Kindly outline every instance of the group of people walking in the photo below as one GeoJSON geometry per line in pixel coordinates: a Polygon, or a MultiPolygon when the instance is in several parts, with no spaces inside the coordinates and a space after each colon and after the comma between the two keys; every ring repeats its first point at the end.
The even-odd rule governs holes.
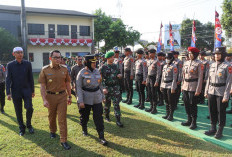
{"type": "MultiPolygon", "coordinates": [[[[84,57],[77,56],[73,65],[69,70],[64,62],[60,51],[54,50],[50,52],[50,64],[42,68],[39,77],[40,89],[44,107],[48,108],[48,114],[50,134],[50,138],[56,138],[57,126],[56,122],[57,116],[60,132],[60,141],[62,146],[67,150],[71,148],[67,142],[67,106],[72,103],[72,94],[76,97],[80,115],[80,122],[84,136],[88,136],[88,131],[87,126],[91,109],[93,112],[93,118],[99,137],[100,143],[104,145],[108,143],[104,136],[104,129],[103,112],[106,121],[110,122],[110,108],[112,102],[116,121],[116,125],[122,128],[120,105],[121,100],[129,105],[133,103],[133,81],[135,78],[135,84],[139,99],[139,103],[133,106],[153,114],[157,113],[157,105],[162,106],[165,101],[166,107],[166,113],[162,118],[172,121],[174,118],[174,112],[177,108],[181,92],[187,116],[187,121],[180,123],[184,126],[189,126],[190,130],[197,128],[197,104],[205,102],[205,98],[208,98],[208,104],[211,123],[211,128],[204,133],[209,136],[214,135],[218,140],[222,137],[226,119],[226,111],[231,91],[231,78],[232,70],[231,63],[226,60],[227,55],[225,47],[217,47],[213,53],[215,60],[209,61],[205,60],[206,53],[194,47],[189,47],[185,62],[178,59],[179,52],[173,51],[166,53],[161,52],[157,53],[155,49],[145,50],[139,48],[136,52],[136,58],[132,57],[132,52],[130,48],[124,48],[125,57],[123,59],[119,56],[120,50],[111,51],[106,53],[103,60],[100,63],[96,55],[87,55],[84,57]],[[122,100],[122,94],[126,89],[126,100],[122,100]],[[146,109],[144,105],[146,101],[150,102],[150,107],[146,109]],[[218,123],[218,130],[216,126],[218,123]]],[[[19,135],[24,136],[26,127],[32,135],[34,132],[31,122],[33,111],[32,99],[35,95],[34,88],[34,82],[31,63],[23,59],[23,49],[20,47],[14,47],[13,52],[15,60],[8,63],[6,69],[0,65],[1,112],[4,113],[5,97],[4,93],[6,81],[6,91],[8,100],[13,99],[16,115],[19,126],[19,135]],[[24,108],[27,110],[26,115],[26,125],[24,125],[22,114],[22,99],[24,102],[24,108]]]]}

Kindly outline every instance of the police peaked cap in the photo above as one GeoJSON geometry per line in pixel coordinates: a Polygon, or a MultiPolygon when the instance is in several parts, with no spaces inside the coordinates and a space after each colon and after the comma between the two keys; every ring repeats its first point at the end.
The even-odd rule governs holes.
{"type": "Polygon", "coordinates": [[[154,49],[149,49],[148,52],[151,53],[156,53],[156,50],[154,49]]]}
{"type": "Polygon", "coordinates": [[[174,54],[172,55],[179,55],[179,52],[177,51],[170,51],[174,54]]]}
{"type": "Polygon", "coordinates": [[[174,54],[172,52],[168,52],[166,55],[166,58],[169,59],[173,59],[174,58],[174,54]]]}
{"type": "Polygon", "coordinates": [[[226,53],[226,47],[219,47],[215,48],[214,54],[219,54],[226,53]]]}
{"type": "Polygon", "coordinates": [[[166,55],[162,52],[160,52],[156,54],[158,55],[156,56],[164,56],[166,55]]]}
{"type": "Polygon", "coordinates": [[[144,51],[141,49],[139,49],[135,52],[138,54],[144,54],[144,51]]]}
{"type": "Polygon", "coordinates": [[[85,57],[85,61],[88,62],[93,62],[91,63],[96,62],[97,62],[97,60],[95,56],[96,55],[86,55],[85,57]]]}
{"type": "Polygon", "coordinates": [[[124,51],[127,52],[132,52],[130,48],[125,48],[124,51]]]}

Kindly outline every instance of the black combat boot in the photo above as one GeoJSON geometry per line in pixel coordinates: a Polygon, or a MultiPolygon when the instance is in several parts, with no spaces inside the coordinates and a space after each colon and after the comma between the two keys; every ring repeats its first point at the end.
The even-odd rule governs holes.
{"type": "Polygon", "coordinates": [[[167,120],[172,121],[173,119],[173,117],[174,111],[170,111],[170,113],[167,119],[167,120]]]}
{"type": "Polygon", "coordinates": [[[134,105],[134,107],[138,108],[141,104],[139,103],[138,105],[134,105]]]}
{"type": "Polygon", "coordinates": [[[108,122],[110,122],[109,114],[106,114],[105,116],[105,120],[108,122]]]}
{"type": "Polygon", "coordinates": [[[123,103],[127,103],[129,99],[129,94],[127,92],[127,96],[126,100],[122,100],[123,103]]]}
{"type": "Polygon", "coordinates": [[[149,109],[145,109],[146,112],[151,112],[153,108],[153,105],[151,104],[149,109]]]}
{"type": "Polygon", "coordinates": [[[88,136],[88,134],[87,127],[82,127],[82,132],[83,136],[88,136]]]}
{"type": "Polygon", "coordinates": [[[4,107],[1,107],[1,113],[4,114],[5,114],[4,107]]]}
{"type": "Polygon", "coordinates": [[[224,127],[220,126],[219,127],[214,137],[217,139],[220,139],[224,136],[222,135],[224,127]]]}
{"type": "Polygon", "coordinates": [[[154,104],[151,112],[149,113],[153,114],[156,114],[157,113],[156,104],[154,104]]]}
{"type": "Polygon", "coordinates": [[[145,109],[144,103],[141,103],[141,104],[138,108],[142,110],[145,109]]]}
{"type": "Polygon", "coordinates": [[[206,131],[205,132],[204,134],[208,136],[210,136],[215,135],[215,134],[217,130],[216,129],[216,125],[215,124],[211,124],[211,126],[210,130],[206,131]]]}
{"type": "Polygon", "coordinates": [[[188,115],[188,120],[186,122],[182,122],[181,125],[184,126],[190,126],[192,121],[192,117],[188,115]]]}
{"type": "Polygon", "coordinates": [[[161,117],[164,119],[167,119],[170,113],[168,105],[166,105],[166,115],[161,117]]]}
{"type": "Polygon", "coordinates": [[[193,130],[197,128],[197,126],[196,122],[197,118],[195,117],[192,118],[192,124],[191,122],[190,129],[192,129],[193,130]]]}
{"type": "Polygon", "coordinates": [[[103,131],[99,131],[98,133],[100,141],[101,144],[105,146],[106,145],[109,143],[105,140],[104,136],[104,132],[103,131]]]}
{"type": "Polygon", "coordinates": [[[232,107],[230,110],[226,111],[227,114],[232,114],[232,107]]]}
{"type": "Polygon", "coordinates": [[[117,126],[122,127],[123,127],[123,125],[120,120],[120,116],[116,116],[116,122],[117,126]]]}

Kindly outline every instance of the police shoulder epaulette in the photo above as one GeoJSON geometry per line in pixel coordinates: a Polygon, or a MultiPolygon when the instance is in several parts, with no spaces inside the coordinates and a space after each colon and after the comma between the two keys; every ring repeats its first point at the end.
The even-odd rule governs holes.
{"type": "Polygon", "coordinates": [[[68,68],[66,67],[68,66],[61,64],[59,65],[62,67],[68,68]]]}
{"type": "Polygon", "coordinates": [[[42,68],[43,69],[45,69],[49,67],[49,65],[47,65],[42,68]]]}

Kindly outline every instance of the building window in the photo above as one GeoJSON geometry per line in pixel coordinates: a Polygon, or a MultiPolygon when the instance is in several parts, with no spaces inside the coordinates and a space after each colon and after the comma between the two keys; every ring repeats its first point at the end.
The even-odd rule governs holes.
{"type": "Polygon", "coordinates": [[[69,35],[69,25],[57,25],[57,30],[58,30],[57,34],[60,35],[70,36],[69,35]]]}
{"type": "Polygon", "coordinates": [[[29,53],[29,60],[30,62],[34,62],[34,53],[29,53]]]}
{"type": "Polygon", "coordinates": [[[90,36],[90,26],[80,26],[80,36],[90,36]]]}
{"type": "Polygon", "coordinates": [[[44,35],[45,34],[44,25],[45,24],[28,24],[28,35],[44,35]]]}

